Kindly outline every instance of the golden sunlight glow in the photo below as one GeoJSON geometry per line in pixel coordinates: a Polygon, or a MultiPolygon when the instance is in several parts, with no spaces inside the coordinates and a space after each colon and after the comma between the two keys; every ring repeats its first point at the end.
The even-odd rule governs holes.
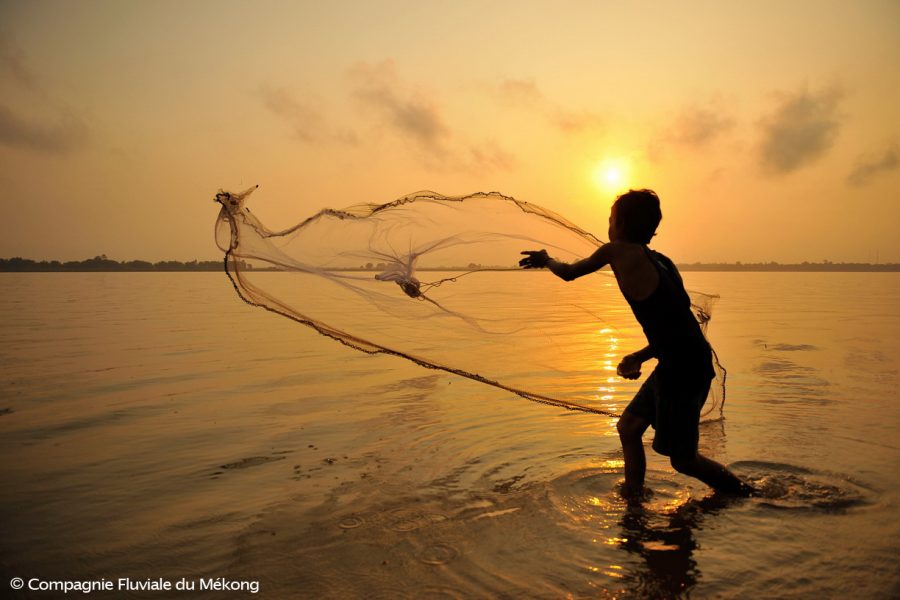
{"type": "Polygon", "coordinates": [[[597,163],[593,170],[592,177],[595,184],[600,190],[606,193],[618,193],[624,191],[628,188],[629,166],[626,160],[619,158],[607,158],[597,163]]]}

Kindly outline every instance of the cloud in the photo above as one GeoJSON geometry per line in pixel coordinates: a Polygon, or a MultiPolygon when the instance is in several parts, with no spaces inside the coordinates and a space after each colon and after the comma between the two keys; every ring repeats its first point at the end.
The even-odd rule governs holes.
{"type": "Polygon", "coordinates": [[[833,87],[816,93],[805,90],[795,94],[782,96],[775,110],[761,121],[763,137],[760,149],[760,159],[764,169],[777,174],[785,174],[796,170],[814,162],[826,154],[833,145],[840,129],[838,110],[838,104],[842,97],[840,89],[833,87]]]}
{"type": "Polygon", "coordinates": [[[706,147],[717,138],[734,127],[735,121],[717,109],[692,106],[682,111],[675,121],[671,129],[666,136],[666,140],[677,145],[695,148],[702,148],[706,147]]]}
{"type": "Polygon", "coordinates": [[[596,129],[602,127],[603,121],[599,115],[591,111],[584,110],[580,111],[568,111],[557,107],[552,113],[550,118],[552,124],[565,133],[572,134],[576,134],[584,131],[596,129]]]}
{"type": "Polygon", "coordinates": [[[73,152],[83,147],[89,138],[89,129],[86,122],[73,110],[53,101],[27,63],[20,48],[0,31],[0,85],[11,84],[18,88],[18,93],[6,97],[17,96],[17,103],[44,113],[42,117],[25,117],[19,108],[0,103],[0,144],[11,147],[40,153],[61,155],[73,152]]]}
{"type": "Polygon", "coordinates": [[[61,111],[55,121],[50,123],[39,123],[31,121],[20,116],[4,105],[0,105],[0,143],[8,146],[28,149],[34,151],[52,154],[65,154],[81,148],[88,139],[88,129],[85,123],[75,115],[67,111],[61,111]]]}
{"type": "Polygon", "coordinates": [[[534,108],[545,102],[545,98],[533,80],[504,79],[497,86],[495,92],[499,101],[507,106],[518,107],[534,108]]]}
{"type": "Polygon", "coordinates": [[[871,154],[860,157],[852,170],[847,177],[847,181],[848,185],[859,187],[863,186],[869,183],[873,178],[882,173],[896,170],[900,165],[900,153],[896,144],[892,144],[880,154],[871,154]]]}
{"type": "Polygon", "coordinates": [[[37,81],[33,74],[27,66],[22,56],[21,50],[7,39],[4,35],[0,34],[0,65],[4,78],[11,78],[16,84],[25,89],[34,92],[40,91],[37,81]]]}
{"type": "Polygon", "coordinates": [[[389,60],[373,65],[363,62],[359,63],[350,69],[349,75],[353,85],[353,96],[365,105],[380,113],[391,127],[404,137],[417,143],[424,149],[436,155],[443,155],[446,150],[444,145],[451,133],[444,122],[437,104],[422,92],[408,89],[399,79],[393,61],[389,60]]]}
{"type": "MultiPolygon", "coordinates": [[[[474,142],[449,127],[439,104],[423,90],[402,80],[392,59],[375,64],[359,62],[348,70],[352,97],[370,112],[379,116],[383,123],[402,138],[413,145],[416,158],[428,168],[434,170],[464,171],[479,174],[492,171],[512,169],[517,159],[494,141],[489,139],[474,142]]],[[[529,95],[528,89],[509,91],[529,95]]]]}
{"type": "Polygon", "coordinates": [[[588,130],[594,130],[603,126],[603,120],[597,113],[587,110],[574,111],[561,106],[548,99],[539,88],[533,79],[507,79],[500,81],[493,89],[494,96],[503,106],[533,111],[541,115],[556,128],[567,134],[575,134],[588,130]]]}
{"type": "MultiPolygon", "coordinates": [[[[447,125],[439,104],[423,90],[401,79],[393,61],[387,60],[376,64],[360,62],[348,69],[349,94],[364,110],[358,112],[364,117],[375,117],[380,126],[379,133],[390,132],[409,144],[415,159],[431,170],[466,171],[476,173],[512,169],[517,159],[494,140],[486,139],[475,142],[454,131],[447,125]]],[[[309,95],[303,97],[286,88],[262,86],[257,93],[266,109],[289,125],[294,138],[304,143],[334,142],[358,146],[361,137],[351,129],[340,129],[329,123],[329,109],[309,95]]]]}
{"type": "Polygon", "coordinates": [[[287,121],[291,127],[293,136],[297,139],[304,142],[313,142],[322,136],[323,115],[311,103],[298,101],[292,92],[284,88],[261,87],[259,93],[265,107],[274,114],[287,121]]]}
{"type": "Polygon", "coordinates": [[[673,148],[679,153],[686,149],[690,151],[703,151],[712,146],[735,127],[736,122],[731,116],[731,111],[726,100],[717,95],[713,95],[709,99],[682,107],[674,116],[668,117],[669,122],[659,127],[658,132],[649,139],[645,150],[647,158],[654,163],[662,161],[673,148]]]}
{"type": "Polygon", "coordinates": [[[494,142],[490,141],[477,145],[467,145],[468,161],[460,165],[460,168],[472,172],[481,173],[487,171],[510,171],[516,164],[516,158],[494,142]]]}

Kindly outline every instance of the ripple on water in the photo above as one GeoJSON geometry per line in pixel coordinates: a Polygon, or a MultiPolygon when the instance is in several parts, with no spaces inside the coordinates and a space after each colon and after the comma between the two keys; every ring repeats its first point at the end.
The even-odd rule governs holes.
{"type": "MultiPolygon", "coordinates": [[[[620,469],[612,468],[587,468],[567,473],[551,482],[548,497],[554,512],[563,517],[568,522],[581,526],[595,521],[604,523],[617,520],[626,506],[626,502],[621,495],[621,485],[624,478],[620,469]]],[[[690,497],[690,491],[675,480],[672,475],[663,471],[647,470],[645,481],[648,492],[643,503],[644,509],[651,512],[668,512],[685,503],[690,497]]]]}
{"type": "Polygon", "coordinates": [[[445,519],[445,516],[437,513],[430,514],[414,509],[399,508],[388,512],[386,520],[388,529],[398,532],[406,532],[413,531],[445,519]]]}
{"type": "Polygon", "coordinates": [[[365,519],[357,515],[349,515],[344,517],[338,522],[338,526],[342,529],[354,529],[359,527],[365,524],[365,519]]]}
{"type": "Polygon", "coordinates": [[[428,547],[420,554],[419,558],[421,562],[431,565],[443,565],[447,564],[459,556],[459,552],[454,547],[447,544],[440,543],[428,547]]]}
{"type": "Polygon", "coordinates": [[[789,464],[758,461],[740,461],[729,466],[732,470],[759,490],[758,502],[764,505],[784,509],[815,509],[836,511],[875,503],[876,491],[870,487],[845,475],[813,470],[789,464]]]}

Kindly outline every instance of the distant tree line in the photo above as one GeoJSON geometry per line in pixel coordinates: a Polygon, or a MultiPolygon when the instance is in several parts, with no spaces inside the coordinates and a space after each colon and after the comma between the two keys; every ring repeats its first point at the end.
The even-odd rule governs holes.
{"type": "MultiPolygon", "coordinates": [[[[124,261],[110,260],[105,254],[81,261],[36,261],[19,257],[0,259],[0,272],[55,272],[64,271],[83,272],[98,271],[141,272],[164,271],[223,271],[223,261],[199,261],[195,260],[187,262],[175,261],[166,261],[152,262],[140,260],[124,261]]],[[[241,261],[243,267],[249,270],[253,266],[241,261]]]]}
{"type": "Polygon", "coordinates": [[[679,270],[686,271],[742,271],[747,272],[760,271],[807,272],[891,272],[900,271],[900,263],[847,263],[841,262],[837,263],[825,260],[820,263],[805,262],[799,263],[787,263],[783,264],[775,262],[743,263],[739,261],[735,263],[691,263],[678,265],[679,270]]]}
{"type": "MultiPolygon", "coordinates": [[[[166,261],[152,262],[140,260],[118,261],[110,259],[105,254],[81,261],[36,261],[19,257],[0,259],[0,272],[87,272],[94,271],[101,272],[219,271],[223,269],[223,261],[166,261]]],[[[682,263],[677,266],[681,271],[743,271],[748,272],[763,271],[806,272],[900,272],[900,263],[836,263],[826,260],[820,263],[803,262],[782,264],[775,262],[747,263],[682,263]]],[[[519,267],[486,266],[471,263],[465,267],[437,267],[422,269],[428,271],[487,270],[520,270],[519,267]]],[[[391,266],[386,263],[368,263],[355,267],[334,268],[334,270],[382,271],[391,266]]],[[[253,265],[239,260],[241,268],[245,270],[253,269],[253,265]]],[[[257,271],[278,270],[272,267],[257,267],[257,271]]]]}

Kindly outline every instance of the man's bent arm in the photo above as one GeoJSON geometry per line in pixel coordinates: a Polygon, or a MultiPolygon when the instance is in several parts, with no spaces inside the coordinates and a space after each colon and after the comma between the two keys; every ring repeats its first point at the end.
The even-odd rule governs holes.
{"type": "Polygon", "coordinates": [[[642,363],[652,358],[657,358],[655,350],[649,345],[635,352],[630,355],[642,363]]]}

